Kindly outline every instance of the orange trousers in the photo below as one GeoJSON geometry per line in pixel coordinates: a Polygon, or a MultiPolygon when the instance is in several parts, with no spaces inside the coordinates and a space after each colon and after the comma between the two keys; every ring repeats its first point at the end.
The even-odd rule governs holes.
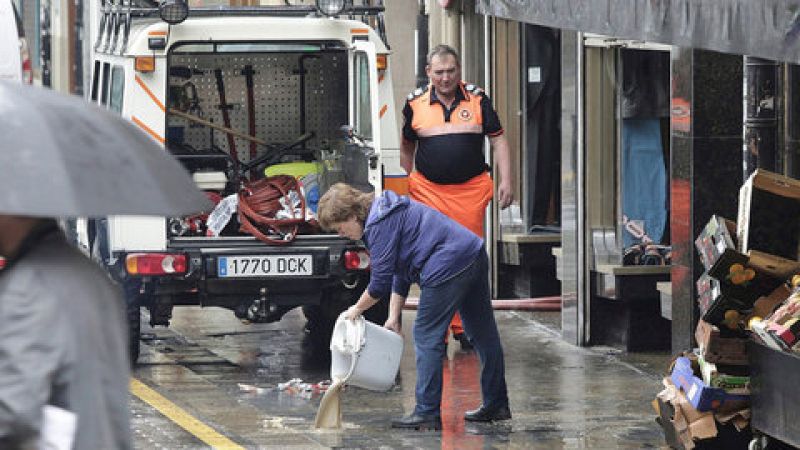
{"type": "MultiPolygon", "coordinates": [[[[411,198],[429,206],[441,212],[465,227],[480,237],[484,239],[484,222],[485,208],[493,196],[493,182],[487,171],[461,184],[444,185],[433,183],[415,170],[409,176],[409,194],[411,198]]],[[[450,328],[454,335],[463,333],[463,328],[459,314],[457,312],[451,321],[450,328]]]]}

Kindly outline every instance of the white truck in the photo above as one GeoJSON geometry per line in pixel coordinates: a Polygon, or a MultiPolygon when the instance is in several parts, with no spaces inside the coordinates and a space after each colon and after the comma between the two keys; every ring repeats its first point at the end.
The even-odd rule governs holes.
{"type": "MultiPolygon", "coordinates": [[[[240,230],[235,206],[255,181],[268,175],[287,174],[303,179],[307,211],[314,212],[314,198],[334,182],[343,181],[377,192],[383,189],[384,178],[402,173],[398,163],[399,141],[383,22],[383,6],[340,1],[317,1],[317,5],[244,7],[190,7],[182,0],[164,0],[157,4],[102,0],[93,18],[95,30],[90,100],[121,114],[165,146],[193,175],[198,184],[218,206],[210,219],[205,215],[190,217],[113,217],[85,221],[84,244],[124,288],[128,305],[132,360],[139,358],[141,308],[148,308],[151,325],[168,326],[174,305],[218,306],[232,310],[242,321],[275,322],[291,309],[301,305],[308,320],[307,328],[316,336],[327,337],[338,314],[358,299],[369,278],[369,256],[362,244],[305,226],[299,233],[260,226],[262,240],[240,230]],[[224,226],[226,205],[232,220],[224,226]]],[[[367,318],[382,324],[388,310],[384,301],[367,318]]]]}

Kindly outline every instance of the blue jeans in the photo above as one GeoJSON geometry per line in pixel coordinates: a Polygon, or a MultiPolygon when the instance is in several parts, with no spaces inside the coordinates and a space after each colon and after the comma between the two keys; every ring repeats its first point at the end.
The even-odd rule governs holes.
{"type": "Polygon", "coordinates": [[[442,393],[443,358],[445,351],[444,337],[453,314],[457,310],[461,316],[466,335],[471,338],[481,362],[481,393],[484,406],[492,408],[508,405],[507,389],[505,380],[503,352],[490,300],[488,277],[488,258],[484,249],[470,266],[457,275],[438,285],[431,287],[422,286],[417,313],[413,330],[415,342],[417,376],[416,387],[416,407],[414,412],[419,415],[439,415],[442,393]]]}

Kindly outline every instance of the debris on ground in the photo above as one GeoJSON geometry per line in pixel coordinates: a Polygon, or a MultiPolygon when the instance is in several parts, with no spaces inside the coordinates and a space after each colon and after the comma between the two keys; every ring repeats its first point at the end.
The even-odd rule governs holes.
{"type": "Polygon", "coordinates": [[[280,383],[276,386],[278,391],[286,392],[293,395],[297,395],[303,398],[311,398],[314,396],[322,394],[328,389],[331,384],[330,380],[326,380],[315,383],[309,383],[303,382],[303,380],[299,378],[294,378],[284,383],[280,383]]]}
{"type": "Polygon", "coordinates": [[[249,393],[262,394],[270,390],[271,389],[256,386],[242,383],[238,383],[238,388],[239,386],[240,391],[249,393]]]}

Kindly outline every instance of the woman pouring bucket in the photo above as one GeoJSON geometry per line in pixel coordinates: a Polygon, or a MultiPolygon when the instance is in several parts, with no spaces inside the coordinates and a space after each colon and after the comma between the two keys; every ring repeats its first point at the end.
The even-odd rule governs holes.
{"type": "Polygon", "coordinates": [[[466,421],[486,422],[511,419],[505,379],[503,352],[489,297],[488,276],[488,259],[482,240],[464,227],[435,210],[390,191],[385,191],[378,196],[360,191],[346,184],[338,183],[331,187],[319,200],[318,217],[320,225],[350,239],[363,241],[369,249],[371,258],[371,276],[369,285],[356,304],[344,313],[347,319],[354,320],[391,291],[390,310],[385,327],[399,333],[402,308],[411,283],[418,283],[422,289],[413,330],[415,345],[417,376],[415,393],[417,405],[410,414],[392,422],[393,428],[426,429],[441,429],[442,360],[445,350],[444,337],[455,310],[460,312],[467,335],[472,339],[482,365],[481,382],[482,406],[465,414],[466,421]]]}

